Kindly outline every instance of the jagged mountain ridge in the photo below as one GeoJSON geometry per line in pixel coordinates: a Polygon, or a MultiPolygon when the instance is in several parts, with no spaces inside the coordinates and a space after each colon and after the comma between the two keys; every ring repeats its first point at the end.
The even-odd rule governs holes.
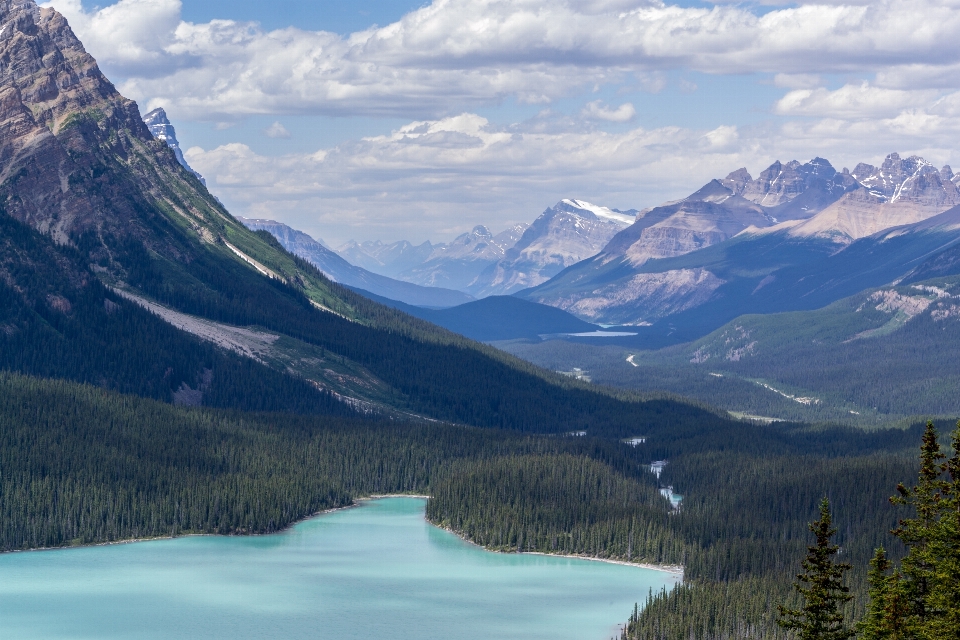
{"type": "MultiPolygon", "coordinates": [[[[806,164],[777,162],[754,180],[745,169],[736,170],[723,180],[715,180],[685,199],[640,212],[636,223],[616,236],[598,256],[573,266],[538,288],[519,294],[529,299],[561,308],[592,322],[647,325],[700,308],[729,289],[729,280],[707,266],[714,255],[709,247],[756,237],[757,255],[751,256],[737,249],[744,270],[756,269],[763,256],[760,247],[783,245],[783,269],[795,257],[805,263],[809,257],[829,255],[846,246],[892,227],[914,224],[933,218],[960,200],[950,167],[943,168],[944,175],[919,157],[904,159],[892,153],[880,168],[860,164],[853,174],[846,169],[838,172],[828,162],[818,157],[806,164]],[[680,269],[672,268],[678,257],[690,255],[680,269]],[[869,188],[858,182],[858,177],[873,186],[869,188]]],[[[774,265],[766,265],[767,275],[773,277],[774,265]]],[[[880,286],[882,281],[863,286],[880,286]]]]}
{"type": "Polygon", "coordinates": [[[423,286],[448,288],[465,291],[481,271],[502,258],[519,239],[527,228],[526,224],[517,224],[495,235],[485,226],[477,225],[470,232],[462,234],[449,243],[434,244],[428,241],[416,246],[407,241],[384,243],[380,241],[348,242],[338,248],[337,252],[349,262],[377,274],[423,286]]]}
{"type": "Polygon", "coordinates": [[[350,264],[341,256],[307,234],[276,221],[259,219],[248,219],[240,217],[239,220],[252,230],[263,230],[272,234],[286,250],[311,262],[329,278],[346,286],[367,291],[382,297],[421,307],[451,307],[471,301],[472,297],[462,292],[434,287],[426,287],[382,276],[350,264]]]}
{"type": "Polygon", "coordinates": [[[480,298],[492,295],[505,295],[543,282],[564,268],[595,254],[618,232],[633,223],[637,212],[633,210],[625,212],[574,199],[565,199],[548,208],[531,224],[517,224],[495,236],[482,224],[449,243],[433,245],[428,241],[416,246],[404,241],[387,244],[377,241],[359,243],[352,241],[338,248],[338,253],[352,263],[379,274],[426,286],[441,286],[456,289],[480,298]]]}

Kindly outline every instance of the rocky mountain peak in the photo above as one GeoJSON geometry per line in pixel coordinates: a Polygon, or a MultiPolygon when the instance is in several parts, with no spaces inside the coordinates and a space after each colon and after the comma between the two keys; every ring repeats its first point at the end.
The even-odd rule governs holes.
{"type": "Polygon", "coordinates": [[[175,129],[163,108],[156,108],[143,116],[143,120],[151,133],[155,138],[165,143],[170,147],[178,161],[181,165],[193,174],[206,186],[205,179],[188,164],[184,157],[177,138],[175,129]]]}
{"type": "Polygon", "coordinates": [[[154,252],[183,261],[185,248],[173,227],[156,224],[161,216],[174,216],[204,243],[217,243],[217,232],[210,230],[214,221],[233,224],[209,193],[186,172],[168,146],[154,138],[142,120],[136,103],[120,95],[76,37],[63,15],[50,8],[40,8],[31,0],[0,0],[0,206],[12,217],[46,235],[59,244],[76,244],[85,235],[84,250],[95,271],[119,280],[126,277],[124,258],[115,247],[144,245],[154,252]]]}
{"type": "Polygon", "coordinates": [[[632,210],[627,212],[596,205],[586,201],[574,199],[564,199],[559,202],[551,209],[546,210],[543,215],[547,215],[550,211],[569,213],[583,218],[603,220],[627,226],[635,222],[636,211],[632,210]]]}
{"type": "Polygon", "coordinates": [[[757,179],[745,183],[740,193],[745,199],[765,207],[775,207],[795,199],[812,187],[822,190],[837,198],[848,189],[852,181],[836,171],[829,161],[817,157],[803,165],[795,160],[783,164],[777,161],[761,172],[757,179]]]}
{"type": "Polygon", "coordinates": [[[960,194],[955,183],[956,177],[949,165],[938,171],[935,166],[918,156],[911,156],[905,159],[895,152],[888,155],[879,168],[865,163],[859,163],[852,174],[855,179],[872,193],[886,202],[911,202],[921,206],[942,207],[960,204],[960,194]]]}
{"type": "Polygon", "coordinates": [[[730,190],[732,194],[741,196],[747,184],[753,182],[753,178],[746,168],[743,167],[732,172],[725,178],[719,182],[725,187],[730,190]]]}

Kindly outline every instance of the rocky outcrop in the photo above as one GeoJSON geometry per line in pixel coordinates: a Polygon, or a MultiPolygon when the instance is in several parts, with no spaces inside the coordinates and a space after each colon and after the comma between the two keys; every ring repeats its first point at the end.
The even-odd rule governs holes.
{"type": "Polygon", "coordinates": [[[857,165],[852,174],[862,186],[844,196],[809,220],[792,228],[789,233],[794,237],[805,236],[829,237],[839,243],[847,243],[898,226],[915,224],[934,217],[960,203],[960,191],[954,183],[955,177],[949,165],[938,171],[934,166],[916,155],[902,160],[897,152],[887,156],[880,168],[862,163],[857,165]]]}
{"type": "MultiPolygon", "coordinates": [[[[721,180],[714,180],[686,198],[640,212],[634,224],[617,234],[598,256],[570,268],[523,296],[535,301],[558,306],[594,322],[611,323],[668,317],[712,300],[719,278],[678,276],[675,259],[739,237],[738,248],[752,236],[781,237],[784,250],[805,238],[830,247],[847,244],[911,224],[912,233],[923,230],[917,226],[960,203],[957,178],[948,166],[940,170],[917,156],[903,159],[896,153],[890,154],[879,168],[861,163],[851,172],[846,169],[838,172],[827,160],[816,158],[805,164],[775,162],[755,179],[742,167],[721,180]],[[660,286],[658,278],[678,285],[660,286]],[[654,260],[665,261],[659,269],[650,262],[654,260]]],[[[712,270],[722,251],[704,254],[706,263],[684,258],[683,266],[712,270]]],[[[771,280],[752,281],[750,291],[765,293],[771,280]]],[[[744,273],[753,258],[746,254],[736,259],[744,262],[744,273]]],[[[943,232],[950,224],[945,220],[938,222],[938,232],[943,232]]],[[[781,240],[764,240],[768,246],[781,240]]]]}
{"type": "Polygon", "coordinates": [[[83,244],[96,268],[123,277],[123,269],[108,245],[138,240],[159,252],[181,259],[181,250],[151,229],[164,210],[176,211],[192,220],[199,234],[198,218],[205,216],[202,199],[185,200],[178,195],[195,187],[195,179],[182,168],[171,150],[152,136],[140,117],[136,103],[121,96],[103,74],[59,13],[49,8],[40,8],[31,0],[0,0],[0,206],[10,215],[46,234],[61,244],[76,244],[81,237],[89,238],[83,244]]]}
{"type": "Polygon", "coordinates": [[[634,275],[625,281],[598,288],[585,295],[545,299],[544,303],[561,308],[581,318],[598,320],[604,323],[641,326],[650,324],[666,316],[699,306],[709,300],[713,294],[724,282],[705,268],[674,270],[657,273],[642,273],[634,275]]]}

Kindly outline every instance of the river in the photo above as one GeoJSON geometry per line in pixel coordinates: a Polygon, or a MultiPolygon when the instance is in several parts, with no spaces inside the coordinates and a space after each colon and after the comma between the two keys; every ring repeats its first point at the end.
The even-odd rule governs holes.
{"type": "Polygon", "coordinates": [[[593,561],[526,554],[489,553],[425,522],[422,498],[388,498],[363,502],[357,507],[317,516],[276,535],[245,537],[196,536],[115,545],[0,554],[0,637],[27,639],[184,638],[331,639],[449,640],[609,640],[637,602],[643,603],[649,591],[672,586],[677,577],[660,571],[593,561]]]}

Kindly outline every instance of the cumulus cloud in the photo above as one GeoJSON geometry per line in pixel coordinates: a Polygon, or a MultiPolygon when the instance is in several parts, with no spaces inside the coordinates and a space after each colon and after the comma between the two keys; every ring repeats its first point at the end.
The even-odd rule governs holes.
{"type": "Polygon", "coordinates": [[[824,88],[795,90],[790,92],[777,102],[774,110],[782,115],[826,116],[844,118],[873,118],[894,116],[906,109],[919,107],[928,104],[940,94],[936,91],[930,90],[908,91],[876,87],[866,83],[858,85],[846,85],[837,90],[831,91],[824,88]]]}
{"type": "Polygon", "coordinates": [[[633,105],[628,102],[621,105],[615,109],[608,107],[598,100],[587,104],[582,111],[582,115],[587,118],[619,123],[627,122],[633,119],[636,115],[636,111],[633,105]]]}
{"type": "Polygon", "coordinates": [[[264,130],[264,134],[268,137],[275,139],[287,139],[291,137],[290,132],[278,121],[276,121],[264,130]]]}
{"type": "Polygon", "coordinates": [[[417,241],[445,239],[481,223],[498,230],[518,221],[531,222],[545,207],[571,195],[621,209],[641,208],[688,195],[713,178],[722,177],[737,167],[746,166],[755,174],[777,159],[806,161],[817,155],[830,159],[838,168],[864,161],[876,164],[889,152],[918,153],[935,163],[959,163],[948,142],[960,134],[960,123],[944,115],[911,110],[890,118],[854,122],[825,119],[746,128],[723,126],[708,130],[636,127],[615,133],[580,130],[541,131],[518,125],[501,126],[471,112],[436,120],[413,121],[387,134],[360,139],[312,153],[271,157],[256,153],[246,145],[232,144],[208,150],[193,148],[185,153],[191,165],[206,177],[211,188],[234,212],[251,217],[274,217],[337,244],[352,238],[417,241]]]}
{"type": "Polygon", "coordinates": [[[716,3],[713,7],[680,7],[653,0],[436,0],[392,23],[345,36],[290,28],[266,32],[256,24],[222,20],[196,25],[180,19],[180,0],[121,0],[103,8],[84,7],[79,0],[48,0],[66,15],[85,44],[124,92],[147,108],[163,105],[174,118],[210,121],[226,127],[251,114],[279,119],[263,133],[284,135],[280,119],[293,114],[403,117],[409,123],[384,134],[346,142],[308,154],[267,157],[240,143],[187,150],[187,158],[232,210],[245,216],[277,218],[336,243],[353,237],[413,240],[451,236],[481,222],[495,229],[534,218],[546,206],[572,195],[617,208],[640,208],[687,195],[711,179],[744,165],[756,173],[774,161],[826,156],[839,167],[863,161],[878,163],[890,150],[923,155],[931,162],[960,164],[951,146],[960,134],[960,48],[943,44],[960,40],[959,0],[792,1],[758,16],[747,2],[716,3]],[[609,87],[656,92],[676,81],[678,70],[715,74],[761,74],[784,92],[776,103],[763,105],[782,118],[741,127],[718,123],[698,129],[667,125],[618,127],[615,133],[596,130],[605,124],[636,121],[636,109],[630,101],[615,107],[595,100],[565,116],[547,108],[527,122],[499,126],[474,113],[481,107],[513,102],[543,104],[609,87]],[[824,77],[869,79],[827,89],[824,77]]]}
{"type": "Polygon", "coordinates": [[[632,77],[681,67],[709,73],[743,73],[816,74],[840,72],[881,73],[887,69],[924,65],[933,69],[960,65],[960,50],[942,44],[960,39],[960,6],[938,0],[879,0],[870,5],[817,3],[780,8],[758,16],[747,6],[680,7],[649,0],[563,0],[547,3],[536,0],[438,0],[408,14],[395,23],[345,36],[290,28],[267,33],[254,24],[225,21],[195,24],[179,21],[180,0],[123,0],[103,8],[85,10],[78,0],[51,0],[47,3],[63,11],[94,55],[107,67],[121,69],[127,78],[120,88],[138,100],[165,105],[186,117],[224,120],[248,114],[302,113],[435,116],[474,105],[495,103],[509,97],[528,103],[545,103],[597,85],[621,83],[632,77]]]}

